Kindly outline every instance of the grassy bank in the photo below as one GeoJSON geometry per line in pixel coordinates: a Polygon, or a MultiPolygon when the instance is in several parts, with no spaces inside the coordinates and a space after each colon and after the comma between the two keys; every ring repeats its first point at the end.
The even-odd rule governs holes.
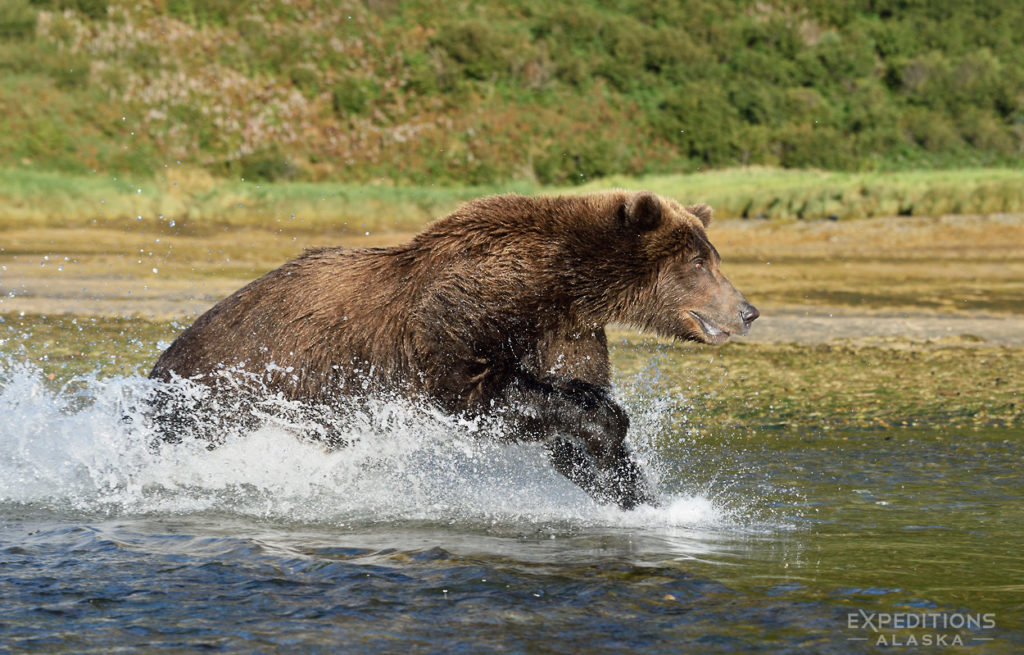
{"type": "Polygon", "coordinates": [[[592,181],[580,187],[545,187],[528,183],[455,187],[404,187],[318,183],[275,183],[217,179],[202,171],[174,166],[155,179],[139,180],[99,174],[80,176],[15,169],[0,170],[0,229],[35,227],[72,227],[96,225],[132,229],[196,232],[228,226],[291,231],[365,232],[412,231],[474,197],[500,192],[537,193],[575,193],[615,187],[652,190],[687,202],[711,203],[719,217],[786,220],[830,218],[842,219],[900,215],[923,216],[1024,212],[1024,169],[977,169],[880,173],[851,173],[754,168],[707,172],[698,174],[639,177],[616,176],[592,181]]]}
{"type": "Polygon", "coordinates": [[[762,218],[788,220],[827,218],[839,219],[896,216],[936,216],[948,214],[1012,213],[1024,211],[1024,169],[977,169],[855,173],[757,168],[746,168],[687,175],[671,175],[640,178],[613,177],[583,185],[587,190],[619,186],[630,188],[643,188],[688,202],[699,201],[709,203],[715,210],[717,216],[727,218],[762,218]]]}
{"type": "MultiPolygon", "coordinates": [[[[228,226],[291,231],[325,231],[344,232],[412,230],[449,211],[467,199],[500,191],[497,187],[473,187],[453,188],[366,186],[326,183],[269,183],[215,179],[202,170],[173,168],[154,180],[98,175],[80,176],[19,170],[0,171],[0,229],[35,227],[71,227],[94,226],[190,233],[228,226]]],[[[533,191],[533,187],[511,187],[522,192],[533,191]]]]}
{"type": "Polygon", "coordinates": [[[984,0],[896,4],[814,0],[709,2],[484,0],[460,5],[412,0],[370,2],[314,0],[128,2],[124,0],[5,0],[0,5],[0,165],[80,172],[99,169],[151,177],[166,164],[185,161],[220,176],[364,182],[387,178],[401,184],[492,184],[515,180],[563,185],[614,174],[638,175],[751,165],[855,171],[1016,165],[1024,148],[1024,61],[1021,57],[1024,11],[1019,3],[984,0]]]}

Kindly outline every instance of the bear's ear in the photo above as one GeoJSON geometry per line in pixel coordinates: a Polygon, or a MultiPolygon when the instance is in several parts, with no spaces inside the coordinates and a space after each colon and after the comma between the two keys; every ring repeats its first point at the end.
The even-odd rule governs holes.
{"type": "Polygon", "coordinates": [[[637,193],[628,199],[619,209],[620,219],[624,225],[640,232],[652,230],[661,224],[662,216],[662,207],[660,199],[651,192],[644,191],[637,193]]]}
{"type": "Polygon", "coordinates": [[[707,228],[711,222],[712,216],[712,209],[707,205],[702,203],[685,207],[687,211],[699,218],[704,227],[707,228]]]}

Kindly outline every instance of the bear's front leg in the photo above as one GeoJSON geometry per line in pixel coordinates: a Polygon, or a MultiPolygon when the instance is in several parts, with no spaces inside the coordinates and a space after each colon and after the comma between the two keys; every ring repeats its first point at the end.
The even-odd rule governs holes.
{"type": "Polygon", "coordinates": [[[590,453],[574,440],[563,437],[555,437],[549,441],[549,452],[552,463],[557,470],[601,503],[614,503],[624,510],[631,510],[642,504],[657,505],[656,500],[645,474],[625,443],[620,444],[613,458],[600,465],[590,453]]]}
{"type": "Polygon", "coordinates": [[[515,414],[510,418],[519,438],[547,441],[552,462],[556,469],[598,501],[604,503],[614,503],[624,509],[632,509],[641,504],[655,504],[655,497],[646,476],[625,441],[629,423],[627,414],[610,396],[606,389],[579,380],[551,381],[540,380],[524,375],[513,381],[506,390],[510,408],[515,414]]]}

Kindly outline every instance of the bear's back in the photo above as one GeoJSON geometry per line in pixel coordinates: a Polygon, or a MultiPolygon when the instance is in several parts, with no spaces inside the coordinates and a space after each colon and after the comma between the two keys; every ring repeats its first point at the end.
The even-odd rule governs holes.
{"type": "Polygon", "coordinates": [[[404,340],[402,333],[410,302],[414,301],[417,276],[410,274],[410,260],[399,247],[362,249],[322,248],[308,251],[254,281],[217,303],[179,336],[157,361],[149,377],[167,380],[172,373],[185,378],[208,375],[217,370],[240,368],[263,377],[270,388],[285,391],[287,396],[310,399],[320,398],[326,387],[338,381],[340,376],[370,365],[385,373],[398,374],[405,358],[394,346],[404,340]]]}

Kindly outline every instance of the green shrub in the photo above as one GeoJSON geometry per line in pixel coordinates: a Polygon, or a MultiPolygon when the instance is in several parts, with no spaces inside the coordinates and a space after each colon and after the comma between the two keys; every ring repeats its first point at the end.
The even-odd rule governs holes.
{"type": "Polygon", "coordinates": [[[244,0],[166,0],[166,10],[168,15],[193,25],[201,26],[206,25],[227,25],[240,16],[243,11],[252,4],[244,0]]]}
{"type": "Polygon", "coordinates": [[[65,10],[70,9],[76,11],[86,17],[93,20],[103,20],[108,14],[109,0],[29,0],[30,4],[40,9],[53,10],[65,10]]]}
{"type": "Polygon", "coordinates": [[[585,61],[580,58],[573,57],[565,59],[556,65],[555,72],[556,78],[566,84],[575,87],[581,87],[585,85],[589,78],[590,72],[585,61]]]}
{"type": "Polygon", "coordinates": [[[0,41],[0,72],[7,74],[26,74],[37,73],[46,71],[46,65],[44,59],[36,49],[27,48],[21,43],[0,41]]]}
{"type": "Polygon", "coordinates": [[[972,110],[964,113],[958,121],[957,129],[969,144],[979,150],[991,152],[1000,155],[1014,155],[1018,147],[1007,126],[990,114],[979,110],[972,110]]]}
{"type": "Polygon", "coordinates": [[[912,109],[905,116],[904,123],[915,142],[926,150],[935,153],[948,152],[962,143],[959,134],[951,120],[939,112],[920,109],[912,109]]]}
{"type": "Polygon", "coordinates": [[[285,156],[275,148],[272,147],[242,156],[232,168],[237,170],[237,174],[247,181],[265,181],[269,182],[290,180],[294,178],[297,171],[290,159],[285,156]]]}
{"type": "Polygon", "coordinates": [[[81,89],[88,86],[90,78],[90,58],[78,55],[61,54],[56,58],[51,69],[51,73],[57,87],[64,90],[81,89]]]}
{"type": "Polygon", "coordinates": [[[601,54],[594,72],[606,78],[619,90],[627,92],[639,86],[646,67],[646,27],[637,21],[625,18],[618,21],[610,21],[602,25],[599,35],[601,54]]]}
{"type": "Polygon", "coordinates": [[[823,69],[830,79],[837,81],[850,80],[867,77],[872,74],[875,63],[875,45],[871,39],[859,31],[848,31],[842,34],[835,31],[829,31],[824,34],[818,44],[812,48],[812,52],[821,62],[823,69]]]}
{"type": "Polygon", "coordinates": [[[460,66],[467,77],[477,80],[487,80],[493,78],[508,77],[515,69],[517,45],[511,37],[483,21],[474,19],[444,24],[439,28],[433,42],[445,52],[449,58],[460,66]]]}
{"type": "Polygon", "coordinates": [[[537,180],[543,184],[578,185],[628,169],[628,151],[625,145],[620,142],[599,138],[581,138],[569,143],[556,143],[533,159],[533,169],[537,180]]]}
{"type": "Polygon", "coordinates": [[[34,38],[37,24],[37,11],[25,0],[3,0],[0,4],[0,39],[21,40],[28,40],[34,38]]]}
{"type": "Polygon", "coordinates": [[[664,98],[658,105],[658,113],[653,123],[662,137],[680,147],[684,156],[712,166],[735,163],[740,152],[738,139],[741,120],[736,109],[729,101],[722,89],[712,83],[690,83],[664,98]]]}
{"type": "Polygon", "coordinates": [[[854,160],[850,141],[838,130],[827,127],[804,126],[789,129],[779,135],[780,151],[780,162],[783,166],[793,168],[816,168],[838,170],[851,168],[854,160]]]}
{"type": "Polygon", "coordinates": [[[364,113],[376,92],[372,85],[363,80],[352,77],[344,77],[335,84],[332,93],[332,103],[335,112],[341,116],[352,115],[358,115],[364,113]]]}
{"type": "Polygon", "coordinates": [[[552,53],[578,53],[596,50],[595,38],[609,19],[608,15],[600,13],[595,9],[581,3],[569,3],[565,5],[552,6],[550,12],[540,12],[533,23],[532,32],[535,38],[546,41],[552,53]]]}
{"type": "Polygon", "coordinates": [[[417,52],[403,54],[406,75],[405,89],[410,92],[426,96],[436,94],[440,88],[438,71],[427,54],[417,52]]]}
{"type": "Polygon", "coordinates": [[[247,15],[239,18],[235,24],[237,30],[240,36],[247,42],[254,45],[260,45],[264,43],[270,35],[270,26],[266,20],[257,16],[247,15]]]}
{"type": "Polygon", "coordinates": [[[292,84],[298,89],[307,95],[313,96],[319,93],[321,82],[321,73],[313,64],[301,63],[291,67],[289,73],[289,78],[292,84]]]}
{"type": "Polygon", "coordinates": [[[132,48],[125,49],[119,54],[123,59],[125,65],[131,70],[153,71],[161,68],[161,54],[159,46],[153,43],[138,43],[132,48]]]}
{"type": "Polygon", "coordinates": [[[945,109],[950,90],[948,86],[950,79],[950,62],[941,52],[933,51],[894,64],[891,68],[888,76],[891,87],[907,97],[911,103],[934,109],[945,109]]]}
{"type": "Polygon", "coordinates": [[[109,0],[69,0],[61,3],[62,6],[75,9],[82,14],[87,17],[94,20],[100,20],[107,17],[109,5],[109,0]]]}

